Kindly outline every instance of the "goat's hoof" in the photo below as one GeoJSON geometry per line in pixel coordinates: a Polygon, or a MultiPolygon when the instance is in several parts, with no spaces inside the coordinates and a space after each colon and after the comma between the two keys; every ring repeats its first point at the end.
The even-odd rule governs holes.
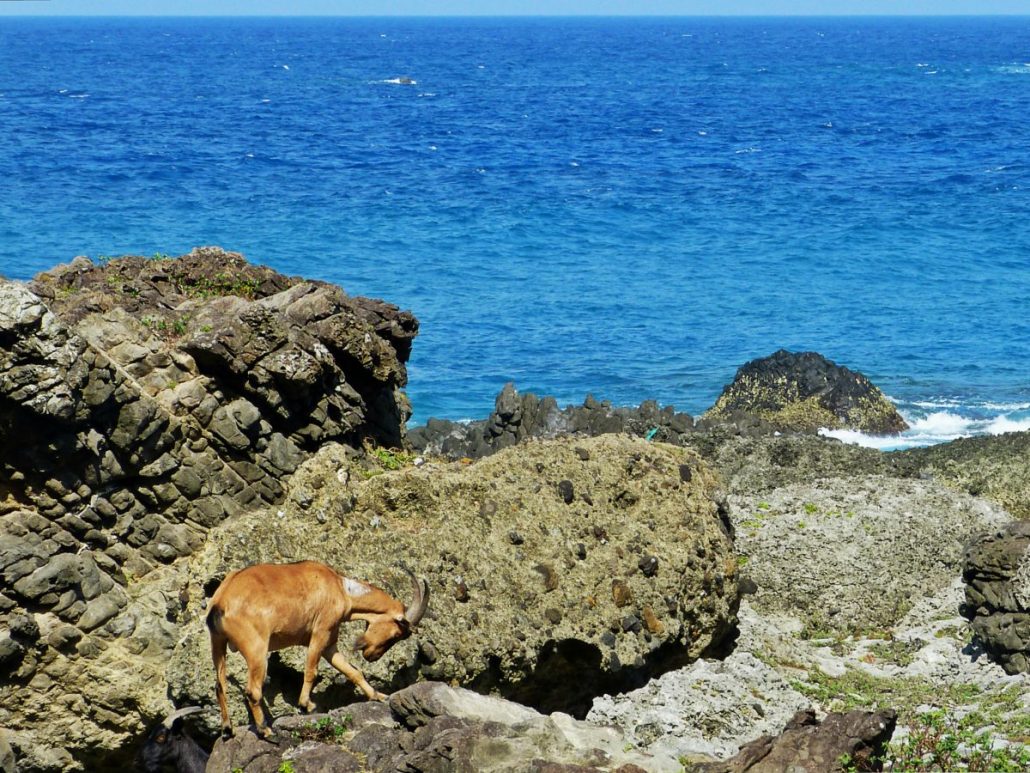
{"type": "Polygon", "coordinates": [[[227,726],[222,728],[221,736],[223,740],[228,740],[234,737],[234,730],[231,726],[227,726]]]}
{"type": "Polygon", "coordinates": [[[256,728],[256,733],[258,737],[267,742],[278,745],[279,741],[276,737],[273,730],[269,726],[265,725],[256,728]]]}
{"type": "Polygon", "coordinates": [[[313,713],[316,709],[316,704],[311,702],[301,707],[305,714],[309,714],[313,713]]]}
{"type": "Polygon", "coordinates": [[[370,699],[370,700],[381,701],[386,701],[389,699],[389,695],[376,691],[370,699]]]}

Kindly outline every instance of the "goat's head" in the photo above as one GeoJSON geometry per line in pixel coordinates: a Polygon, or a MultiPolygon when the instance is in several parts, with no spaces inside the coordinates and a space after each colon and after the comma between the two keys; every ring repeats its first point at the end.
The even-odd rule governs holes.
{"type": "Polygon", "coordinates": [[[355,642],[354,649],[361,651],[365,660],[371,662],[379,659],[397,642],[409,637],[426,612],[429,599],[429,586],[425,580],[419,581],[410,570],[406,570],[411,578],[413,587],[413,600],[406,608],[401,602],[397,602],[396,608],[370,619],[366,630],[355,642]]]}
{"type": "Polygon", "coordinates": [[[184,717],[205,710],[198,706],[190,706],[173,712],[152,730],[139,752],[137,761],[140,768],[148,773],[157,773],[164,769],[165,764],[183,757],[184,746],[196,747],[206,760],[206,755],[184,731],[184,717]]]}

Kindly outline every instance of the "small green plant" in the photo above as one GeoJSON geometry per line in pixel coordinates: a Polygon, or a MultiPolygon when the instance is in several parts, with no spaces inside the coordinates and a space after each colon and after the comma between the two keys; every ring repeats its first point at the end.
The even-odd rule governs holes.
{"type": "Polygon", "coordinates": [[[413,463],[415,456],[402,450],[385,448],[366,442],[364,447],[370,459],[376,464],[379,469],[367,470],[366,476],[371,477],[385,471],[391,471],[398,470],[413,463]]]}
{"type": "Polygon", "coordinates": [[[152,260],[159,261],[174,260],[173,256],[160,252],[154,252],[151,258],[152,260]]]}
{"type": "Polygon", "coordinates": [[[340,742],[347,731],[352,721],[352,717],[349,713],[338,718],[330,716],[325,716],[314,722],[305,726],[294,732],[295,737],[304,740],[311,740],[326,743],[340,742]]]}
{"type": "Polygon", "coordinates": [[[983,729],[985,718],[975,711],[957,720],[939,708],[919,715],[911,722],[909,735],[901,742],[891,746],[886,756],[884,770],[891,771],[929,770],[1008,771],[1025,771],[1030,769],[1030,749],[1020,743],[996,747],[992,734],[983,729]]]}
{"type": "Polygon", "coordinates": [[[184,318],[177,318],[173,323],[173,331],[176,336],[181,336],[185,335],[187,328],[187,320],[184,318]]]}
{"type": "Polygon", "coordinates": [[[819,509],[815,503],[810,502],[806,502],[803,504],[803,508],[806,514],[813,515],[817,513],[819,509]]]}
{"type": "Polygon", "coordinates": [[[292,760],[283,760],[280,764],[277,769],[277,773],[296,773],[296,770],[292,760]]]}
{"type": "Polygon", "coordinates": [[[869,652],[878,660],[904,667],[912,663],[921,646],[920,642],[910,641],[891,640],[877,643],[869,647],[869,652]]]}
{"type": "Polygon", "coordinates": [[[255,298],[260,286],[259,279],[236,276],[226,273],[220,273],[213,276],[190,277],[178,276],[173,278],[177,292],[188,297],[204,299],[233,295],[249,299],[255,298]]]}

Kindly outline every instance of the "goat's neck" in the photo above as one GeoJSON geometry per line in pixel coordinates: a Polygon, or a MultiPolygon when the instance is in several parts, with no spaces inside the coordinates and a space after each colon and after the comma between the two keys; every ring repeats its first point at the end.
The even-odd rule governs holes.
{"type": "MultiPolygon", "coordinates": [[[[396,612],[400,603],[390,595],[378,587],[348,579],[346,582],[351,602],[351,619],[370,619],[376,616],[396,612]]],[[[403,611],[403,604],[399,606],[403,611]]]]}

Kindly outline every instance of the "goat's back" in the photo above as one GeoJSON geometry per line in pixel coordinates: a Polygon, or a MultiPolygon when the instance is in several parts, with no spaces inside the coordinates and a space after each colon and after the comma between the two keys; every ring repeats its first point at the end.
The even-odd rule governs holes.
{"type": "Polygon", "coordinates": [[[342,586],[342,578],[335,570],[319,562],[305,561],[289,564],[259,564],[228,574],[211,599],[208,624],[212,631],[223,634],[232,642],[242,634],[258,634],[267,640],[273,637],[284,646],[293,643],[304,643],[313,628],[338,624],[349,610],[349,604],[342,586]]]}

